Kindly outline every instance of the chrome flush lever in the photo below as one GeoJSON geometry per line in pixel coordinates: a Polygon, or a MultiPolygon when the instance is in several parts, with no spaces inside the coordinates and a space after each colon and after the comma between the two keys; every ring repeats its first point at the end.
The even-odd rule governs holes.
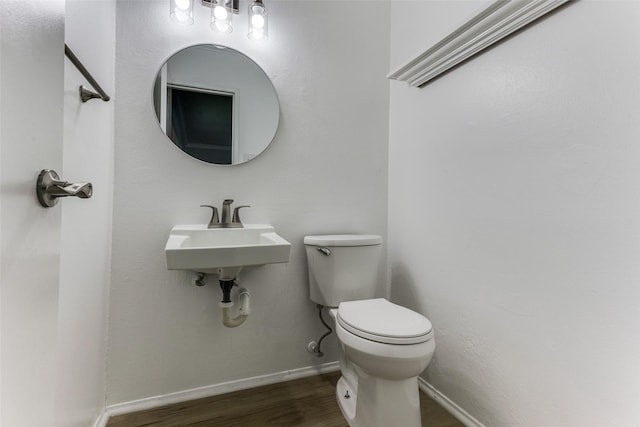
{"type": "Polygon", "coordinates": [[[36,185],[36,193],[40,204],[44,207],[52,207],[58,202],[58,198],[72,196],[83,198],[91,198],[93,190],[92,184],[88,182],[78,183],[72,183],[60,180],[58,174],[53,170],[44,169],[39,174],[36,185]]]}
{"type": "Polygon", "coordinates": [[[315,248],[320,252],[326,256],[332,255],[331,254],[331,252],[329,248],[325,247],[319,247],[315,248]]]}

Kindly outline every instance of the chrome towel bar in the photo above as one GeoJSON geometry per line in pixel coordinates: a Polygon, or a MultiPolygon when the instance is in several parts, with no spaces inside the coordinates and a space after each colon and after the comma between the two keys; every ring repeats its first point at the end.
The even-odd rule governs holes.
{"type": "Polygon", "coordinates": [[[80,97],[83,103],[91,99],[98,98],[106,102],[110,100],[110,98],[76,56],[65,43],[65,54],[89,83],[96,92],[86,89],[82,84],[79,88],[80,97]]]}

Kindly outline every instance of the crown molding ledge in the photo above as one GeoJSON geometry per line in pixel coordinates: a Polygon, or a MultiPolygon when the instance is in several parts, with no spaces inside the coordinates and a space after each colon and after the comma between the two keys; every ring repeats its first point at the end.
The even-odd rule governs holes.
{"type": "Polygon", "coordinates": [[[389,73],[386,78],[405,82],[414,87],[422,87],[434,78],[463,61],[473,56],[489,46],[512,33],[571,0],[498,0],[480,13],[430,48],[389,73]]]}

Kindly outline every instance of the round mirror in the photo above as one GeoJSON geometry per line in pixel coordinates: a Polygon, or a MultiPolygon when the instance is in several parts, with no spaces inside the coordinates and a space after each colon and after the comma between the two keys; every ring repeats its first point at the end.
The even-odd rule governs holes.
{"type": "Polygon", "coordinates": [[[279,121],[279,104],[274,87],[268,76],[251,58],[236,50],[218,45],[202,44],[186,48],[171,56],[159,70],[154,85],[153,101],[157,119],[162,130],[173,143],[190,156],[209,163],[225,165],[240,164],[252,159],[266,149],[275,136],[279,121]]]}

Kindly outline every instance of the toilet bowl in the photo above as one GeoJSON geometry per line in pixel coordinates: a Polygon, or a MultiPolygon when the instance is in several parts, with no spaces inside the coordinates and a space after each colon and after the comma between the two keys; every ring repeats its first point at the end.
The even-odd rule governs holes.
{"type": "Polygon", "coordinates": [[[417,377],[425,369],[432,357],[435,350],[435,342],[431,325],[427,319],[417,313],[383,299],[371,299],[340,304],[336,314],[336,332],[344,355],[341,367],[343,375],[337,391],[337,399],[343,415],[351,427],[375,427],[392,426],[421,427],[419,394],[417,377]],[[354,375],[344,375],[351,370],[355,371],[354,375]]]}
{"type": "Polygon", "coordinates": [[[435,342],[432,325],[428,319],[420,314],[382,298],[377,279],[378,266],[381,259],[381,237],[372,235],[331,235],[327,236],[308,236],[304,239],[309,267],[309,282],[311,299],[319,305],[329,307],[340,344],[340,367],[342,375],[336,387],[336,396],[343,415],[350,427],[421,427],[419,391],[417,377],[427,366],[435,350],[435,342]]]}

